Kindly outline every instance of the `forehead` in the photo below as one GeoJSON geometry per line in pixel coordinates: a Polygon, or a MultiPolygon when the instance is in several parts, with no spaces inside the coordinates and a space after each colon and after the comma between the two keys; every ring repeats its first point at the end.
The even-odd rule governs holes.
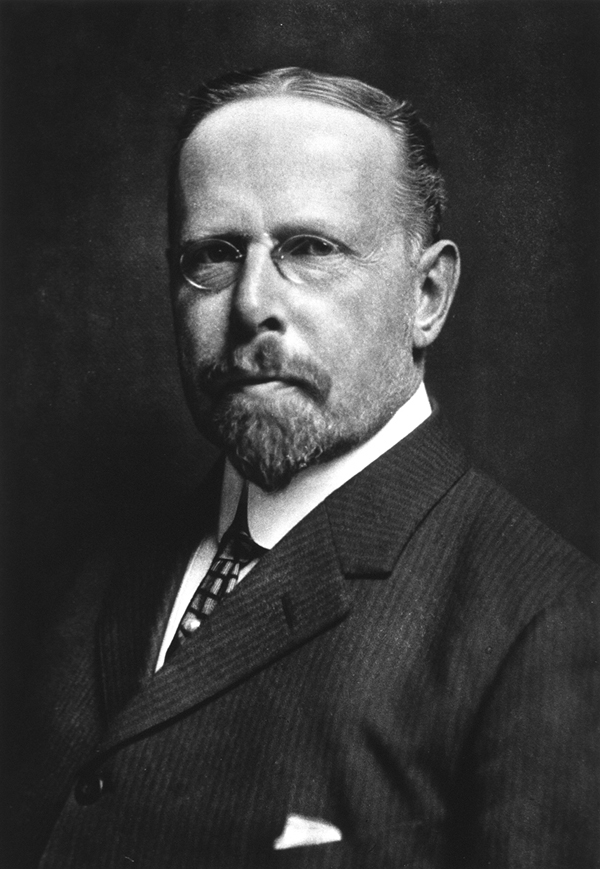
{"type": "Polygon", "coordinates": [[[251,201],[271,210],[308,207],[326,210],[328,201],[338,209],[364,209],[382,211],[392,208],[399,157],[397,139],[384,124],[351,110],[296,96],[278,96],[241,100],[227,105],[213,112],[196,127],[182,149],[179,175],[185,210],[193,209],[208,212],[218,205],[242,206],[251,201]]]}
{"type": "Polygon", "coordinates": [[[323,145],[341,138],[356,145],[362,142],[369,149],[380,147],[395,150],[395,139],[386,125],[352,109],[297,95],[283,95],[277,95],[236,100],[214,111],[195,128],[188,138],[188,144],[215,142],[221,138],[228,139],[232,132],[241,146],[248,140],[268,148],[275,139],[295,140],[299,133],[318,137],[323,145]]]}

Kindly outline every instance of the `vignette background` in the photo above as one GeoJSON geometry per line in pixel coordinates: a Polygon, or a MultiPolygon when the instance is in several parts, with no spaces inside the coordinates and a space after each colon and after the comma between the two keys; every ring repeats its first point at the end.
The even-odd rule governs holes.
{"type": "MultiPolygon", "coordinates": [[[[551,526],[592,558],[600,558],[598,441],[600,358],[598,331],[600,6],[592,2],[382,2],[378,0],[198,0],[194,2],[37,2],[4,0],[0,5],[2,144],[2,302],[4,579],[1,593],[6,653],[5,708],[18,708],[29,675],[27,648],[61,596],[58,566],[121,509],[137,509],[197,485],[215,455],[196,433],[185,409],[177,371],[167,287],[165,211],[167,164],[183,96],[204,79],[234,68],[298,65],[359,78],[412,101],[432,128],[451,199],[444,234],[459,243],[464,273],[451,317],[428,359],[428,383],[476,461],[551,526]]],[[[9,733],[18,738],[18,714],[9,733]]]]}

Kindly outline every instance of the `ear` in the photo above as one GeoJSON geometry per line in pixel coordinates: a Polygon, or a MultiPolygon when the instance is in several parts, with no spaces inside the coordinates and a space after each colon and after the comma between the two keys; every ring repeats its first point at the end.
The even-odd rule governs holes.
{"type": "Polygon", "coordinates": [[[460,271],[460,257],[458,249],[452,241],[441,240],[426,249],[421,255],[417,269],[418,273],[417,304],[413,332],[413,347],[418,348],[425,348],[437,338],[445,321],[457,287],[460,271]]]}

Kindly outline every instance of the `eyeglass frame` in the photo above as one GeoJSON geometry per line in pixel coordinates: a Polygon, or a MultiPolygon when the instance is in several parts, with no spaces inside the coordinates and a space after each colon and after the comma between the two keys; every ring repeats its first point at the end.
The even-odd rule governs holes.
{"type": "MultiPolygon", "coordinates": [[[[296,242],[322,242],[331,249],[331,256],[343,256],[345,261],[351,258],[359,258],[340,242],[312,233],[300,233],[289,237],[275,245],[269,252],[270,258],[284,277],[294,283],[310,283],[298,277],[295,279],[281,270],[278,264],[289,262],[289,256],[291,252],[283,249],[296,242]]],[[[224,244],[234,252],[234,262],[243,262],[247,256],[247,251],[241,250],[239,246],[227,238],[216,236],[189,242],[188,247],[181,252],[178,259],[178,265],[179,271],[186,283],[195,289],[211,292],[219,292],[227,288],[235,283],[236,277],[221,286],[209,286],[194,281],[186,272],[184,265],[185,258],[198,249],[212,242],[224,244]]],[[[331,273],[318,277],[314,277],[314,282],[322,282],[331,278],[331,273]]],[[[331,259],[328,255],[315,255],[314,260],[320,260],[331,259]]],[[[244,239],[247,249],[248,241],[244,239]]],[[[168,254],[172,256],[172,250],[168,254]]]]}

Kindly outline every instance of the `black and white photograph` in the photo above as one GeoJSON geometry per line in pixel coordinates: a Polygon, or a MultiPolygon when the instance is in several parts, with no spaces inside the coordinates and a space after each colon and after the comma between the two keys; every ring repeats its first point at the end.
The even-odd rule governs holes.
{"type": "Polygon", "coordinates": [[[600,493],[600,3],[455,0],[0,0],[0,267],[2,558],[1,609],[2,869],[594,869],[600,866],[599,623],[600,493]]]}

